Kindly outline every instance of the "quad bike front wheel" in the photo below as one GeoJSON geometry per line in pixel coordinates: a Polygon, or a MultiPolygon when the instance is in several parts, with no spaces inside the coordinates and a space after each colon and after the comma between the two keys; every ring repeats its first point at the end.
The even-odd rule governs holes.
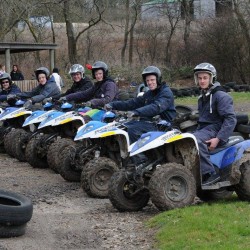
{"type": "Polygon", "coordinates": [[[145,189],[141,189],[133,183],[129,182],[126,176],[126,172],[124,170],[120,170],[120,171],[115,172],[111,178],[109,184],[109,189],[108,196],[111,202],[115,208],[121,212],[130,212],[142,210],[148,203],[149,199],[149,194],[147,190],[145,189]]]}
{"type": "Polygon", "coordinates": [[[64,138],[59,138],[49,146],[48,152],[47,155],[47,159],[49,167],[56,172],[59,173],[60,163],[60,156],[65,148],[73,143],[74,143],[72,139],[64,138]]]}
{"type": "Polygon", "coordinates": [[[240,166],[241,175],[240,182],[236,185],[235,186],[235,191],[237,194],[240,200],[246,201],[250,201],[250,162],[249,160],[245,162],[240,166]]]}
{"type": "Polygon", "coordinates": [[[15,144],[16,136],[17,136],[19,131],[15,130],[17,129],[13,129],[9,131],[4,137],[4,146],[6,153],[13,157],[15,157],[15,152],[14,154],[15,150],[15,144]]]}
{"type": "Polygon", "coordinates": [[[153,203],[159,210],[163,211],[187,206],[193,203],[194,199],[196,195],[196,184],[195,179],[190,170],[186,169],[183,165],[175,163],[167,163],[156,169],[153,174],[149,182],[149,191],[151,199],[153,203]]]}
{"type": "Polygon", "coordinates": [[[36,168],[48,168],[47,155],[47,150],[46,139],[51,135],[37,135],[30,140],[27,145],[25,154],[27,162],[33,167],[36,168]]]}
{"type": "Polygon", "coordinates": [[[16,129],[17,132],[16,133],[17,135],[14,147],[15,148],[14,153],[15,158],[22,162],[25,162],[26,160],[26,154],[25,156],[26,147],[28,143],[31,133],[32,132],[28,132],[22,129],[16,129]]]}
{"type": "Polygon", "coordinates": [[[107,198],[108,196],[108,191],[109,183],[110,179],[114,172],[118,171],[119,168],[115,162],[109,158],[103,157],[98,157],[88,162],[85,166],[82,171],[81,178],[81,185],[84,191],[91,197],[103,198],[107,198]]]}

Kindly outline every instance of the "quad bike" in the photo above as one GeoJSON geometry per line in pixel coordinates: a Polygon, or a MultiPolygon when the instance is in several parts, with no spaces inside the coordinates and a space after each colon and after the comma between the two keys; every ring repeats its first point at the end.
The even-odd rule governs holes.
{"type": "Polygon", "coordinates": [[[149,132],[142,135],[139,140],[129,147],[130,157],[142,153],[147,155],[148,161],[139,165],[128,165],[113,174],[109,184],[109,198],[114,207],[120,211],[137,211],[145,207],[150,199],[157,208],[162,211],[191,205],[194,201],[195,196],[204,196],[204,193],[216,197],[223,196],[229,192],[235,191],[241,200],[250,200],[250,157],[249,153],[250,147],[250,140],[246,140],[241,136],[231,136],[227,144],[211,152],[211,160],[215,167],[221,178],[219,182],[209,186],[202,185],[199,163],[199,151],[197,142],[193,134],[187,133],[181,133],[178,129],[166,132],[149,132]]]}
{"type": "Polygon", "coordinates": [[[22,105],[26,102],[22,100],[17,100],[15,104],[15,107],[6,107],[2,112],[0,115],[0,120],[1,124],[0,131],[0,146],[1,150],[0,151],[2,152],[6,151],[10,156],[14,156],[15,149],[13,148],[15,147],[17,138],[21,131],[18,129],[21,128],[23,123],[27,116],[29,116],[32,112],[33,111],[27,109],[22,105]]]}
{"type": "MultiPolygon", "coordinates": [[[[83,189],[89,196],[93,197],[106,198],[108,195],[108,185],[110,178],[114,172],[123,167],[123,166],[128,159],[129,153],[128,149],[130,144],[126,126],[125,123],[130,120],[126,117],[126,112],[121,112],[115,117],[111,115],[107,111],[105,119],[105,122],[97,122],[93,121],[79,128],[79,129],[74,140],[77,141],[88,142],[88,147],[67,147],[62,153],[60,157],[61,166],[60,173],[66,180],[70,181],[74,180],[81,181],[81,185],[83,189]],[[110,119],[114,118],[114,121],[110,123],[104,123],[109,121],[106,118],[110,119]]],[[[160,118],[155,118],[155,122],[160,130],[166,131],[171,125],[167,122],[158,119],[160,118]]],[[[185,106],[178,106],[178,113],[179,117],[183,117],[192,110],[185,106]]]]}
{"type": "Polygon", "coordinates": [[[60,162],[58,162],[58,155],[62,153],[63,148],[67,146],[72,144],[73,140],[78,128],[86,122],[90,118],[94,119],[98,119],[103,113],[98,110],[90,109],[89,107],[79,108],[82,104],[76,105],[65,102],[67,103],[63,103],[61,107],[62,111],[56,111],[50,114],[39,124],[37,132],[33,134],[30,140],[27,145],[25,153],[27,161],[34,167],[40,168],[44,168],[49,167],[57,172],[60,166],[60,162]]]}

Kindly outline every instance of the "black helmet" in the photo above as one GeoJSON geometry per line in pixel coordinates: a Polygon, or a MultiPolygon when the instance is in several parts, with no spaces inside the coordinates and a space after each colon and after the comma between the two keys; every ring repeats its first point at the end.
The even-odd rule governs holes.
{"type": "Polygon", "coordinates": [[[94,80],[95,78],[95,71],[99,69],[102,69],[103,71],[103,78],[105,79],[108,75],[108,68],[107,64],[101,61],[96,61],[92,66],[92,75],[94,80]]]}
{"type": "Polygon", "coordinates": [[[200,73],[207,73],[211,75],[211,80],[210,84],[213,85],[216,80],[217,76],[217,73],[215,68],[212,64],[208,63],[200,63],[202,64],[198,64],[194,69],[194,79],[197,86],[198,84],[198,79],[197,74],[200,73]]]}
{"type": "Polygon", "coordinates": [[[84,76],[85,70],[83,66],[79,64],[75,64],[73,65],[72,65],[69,71],[69,73],[72,77],[72,74],[77,73],[81,73],[82,79],[84,76]]]}
{"type": "Polygon", "coordinates": [[[161,86],[162,74],[161,76],[161,71],[159,70],[160,69],[154,66],[149,66],[145,68],[142,73],[142,77],[145,84],[146,84],[146,76],[151,75],[155,75],[156,77],[158,87],[160,84],[161,86]]]}
{"type": "Polygon", "coordinates": [[[38,68],[38,69],[34,71],[36,76],[37,81],[38,79],[39,74],[41,74],[41,73],[46,75],[46,78],[49,79],[50,74],[49,70],[45,67],[42,67],[38,68]]]}
{"type": "Polygon", "coordinates": [[[8,73],[4,73],[0,75],[0,82],[2,82],[2,80],[7,79],[8,79],[11,85],[12,82],[11,77],[8,73]]]}

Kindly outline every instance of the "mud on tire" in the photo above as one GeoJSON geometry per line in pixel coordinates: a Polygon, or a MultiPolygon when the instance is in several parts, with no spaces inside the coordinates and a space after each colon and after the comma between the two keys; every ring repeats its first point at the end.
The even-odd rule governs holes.
{"type": "Polygon", "coordinates": [[[47,149],[45,143],[42,143],[50,136],[48,135],[37,135],[37,136],[32,138],[27,145],[25,154],[27,162],[33,167],[36,168],[46,168],[48,167],[47,156],[47,149]]]}
{"type": "Polygon", "coordinates": [[[16,141],[14,148],[15,148],[14,153],[15,158],[22,162],[25,162],[26,160],[26,154],[25,156],[26,147],[28,143],[31,133],[26,131],[22,129],[16,129],[17,131],[19,130],[17,137],[15,143],[16,141]]]}
{"type": "Polygon", "coordinates": [[[171,209],[184,207],[193,203],[194,199],[196,195],[196,184],[195,179],[191,172],[187,169],[183,165],[175,163],[168,163],[163,165],[159,168],[155,170],[149,182],[149,191],[151,199],[154,205],[161,211],[169,210],[171,209]]]}
{"type": "Polygon", "coordinates": [[[149,198],[149,194],[147,190],[145,189],[138,191],[136,186],[128,181],[126,177],[126,174],[124,170],[120,170],[120,171],[115,172],[111,178],[109,184],[109,191],[108,195],[109,199],[115,208],[121,212],[125,212],[127,211],[129,212],[138,211],[142,209],[148,204],[149,198]]]}
{"type": "Polygon", "coordinates": [[[14,145],[15,147],[15,142],[17,134],[16,133],[16,129],[12,129],[11,131],[7,133],[4,137],[4,146],[6,153],[13,157],[14,157],[14,152],[15,150],[14,145]]]}
{"type": "Polygon", "coordinates": [[[240,182],[236,185],[235,186],[235,191],[237,194],[240,200],[246,201],[250,201],[250,162],[249,160],[245,162],[240,166],[241,176],[240,182]]]}
{"type": "Polygon", "coordinates": [[[68,146],[72,144],[72,139],[64,138],[58,138],[57,140],[50,145],[48,150],[47,157],[48,164],[50,168],[56,172],[59,172],[60,165],[60,160],[59,155],[62,154],[63,150],[68,146]]]}
{"type": "Polygon", "coordinates": [[[109,181],[114,172],[118,171],[118,167],[116,163],[112,160],[108,158],[104,157],[99,157],[92,160],[91,160],[87,163],[83,169],[81,176],[81,185],[84,191],[91,197],[103,198],[107,198],[108,196],[109,181]]]}

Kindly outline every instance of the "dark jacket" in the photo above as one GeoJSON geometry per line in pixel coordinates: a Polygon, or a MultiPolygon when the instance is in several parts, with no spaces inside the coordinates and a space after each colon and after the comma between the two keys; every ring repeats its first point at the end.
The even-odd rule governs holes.
{"type": "Polygon", "coordinates": [[[133,99],[125,101],[121,101],[111,102],[112,107],[116,110],[127,111],[132,111],[143,119],[147,120],[151,120],[154,116],[159,115],[162,119],[171,122],[175,118],[176,114],[174,103],[174,97],[172,92],[170,88],[166,84],[162,84],[162,86],[153,91],[149,90],[145,92],[143,96],[137,97],[133,99]]]}
{"type": "Polygon", "coordinates": [[[225,143],[233,131],[237,122],[236,116],[233,105],[233,100],[231,96],[224,92],[222,88],[217,81],[207,92],[202,94],[198,100],[199,122],[198,120],[199,125],[198,129],[201,129],[207,126],[211,126],[218,131],[217,138],[221,141],[225,143]]]}
{"type": "Polygon", "coordinates": [[[43,99],[54,96],[60,94],[60,91],[55,81],[53,79],[55,78],[51,78],[45,83],[47,84],[43,85],[39,84],[38,86],[34,88],[30,91],[26,92],[22,92],[16,95],[24,99],[31,98],[32,102],[33,103],[37,103],[43,101],[43,99]]]}
{"type": "Polygon", "coordinates": [[[74,82],[70,89],[69,89],[61,96],[64,96],[68,95],[72,93],[80,92],[81,91],[85,91],[93,86],[93,84],[91,80],[87,77],[86,76],[78,82],[74,82]]]}
{"type": "Polygon", "coordinates": [[[22,73],[18,71],[17,72],[13,71],[12,70],[10,74],[12,81],[19,80],[24,80],[24,77],[22,73]]]}
{"type": "Polygon", "coordinates": [[[91,101],[91,106],[94,107],[102,107],[106,104],[114,100],[118,99],[118,88],[115,82],[110,78],[106,78],[106,79],[100,82],[96,82],[93,87],[87,90],[72,94],[66,96],[67,100],[70,101],[82,102],[91,101]]]}
{"type": "Polygon", "coordinates": [[[20,88],[16,85],[12,83],[10,86],[11,87],[7,90],[2,90],[0,93],[0,101],[6,101],[7,99],[7,95],[12,94],[16,94],[21,92],[20,88]]]}

